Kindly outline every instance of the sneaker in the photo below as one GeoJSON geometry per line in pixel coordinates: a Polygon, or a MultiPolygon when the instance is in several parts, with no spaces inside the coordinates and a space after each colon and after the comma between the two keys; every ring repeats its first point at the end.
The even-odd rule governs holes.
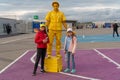
{"type": "Polygon", "coordinates": [[[74,69],[72,69],[71,73],[75,73],[77,71],[74,69]]]}
{"type": "Polygon", "coordinates": [[[33,73],[32,76],[36,76],[36,73],[33,73]]]}
{"type": "Polygon", "coordinates": [[[60,52],[56,52],[56,57],[62,57],[60,52]]]}
{"type": "Polygon", "coordinates": [[[41,71],[42,73],[47,72],[43,69],[41,69],[41,71]]]}
{"type": "Polygon", "coordinates": [[[67,67],[64,71],[65,73],[70,72],[70,69],[68,68],[67,67]]]}
{"type": "Polygon", "coordinates": [[[60,55],[57,55],[55,56],[60,58],[63,57],[59,54],[60,55]]]}

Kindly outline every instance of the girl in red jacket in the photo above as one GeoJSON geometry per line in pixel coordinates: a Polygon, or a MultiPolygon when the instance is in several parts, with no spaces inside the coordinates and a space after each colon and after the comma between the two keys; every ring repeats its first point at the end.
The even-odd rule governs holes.
{"type": "Polygon", "coordinates": [[[45,72],[44,67],[44,61],[46,54],[47,43],[49,42],[48,36],[46,30],[45,25],[43,24],[40,25],[40,29],[36,34],[35,38],[35,42],[37,45],[37,52],[36,59],[34,67],[33,76],[37,75],[36,74],[36,72],[38,65],[40,58],[41,60],[41,72],[45,72]]]}

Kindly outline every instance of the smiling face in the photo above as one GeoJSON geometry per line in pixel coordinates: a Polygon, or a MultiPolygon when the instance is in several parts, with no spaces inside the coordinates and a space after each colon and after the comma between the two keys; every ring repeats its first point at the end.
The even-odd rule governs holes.
{"type": "Polygon", "coordinates": [[[41,31],[44,31],[45,29],[44,25],[43,27],[42,25],[40,28],[41,31]]]}
{"type": "Polygon", "coordinates": [[[73,32],[72,31],[68,31],[67,34],[68,36],[72,36],[73,32]]]}

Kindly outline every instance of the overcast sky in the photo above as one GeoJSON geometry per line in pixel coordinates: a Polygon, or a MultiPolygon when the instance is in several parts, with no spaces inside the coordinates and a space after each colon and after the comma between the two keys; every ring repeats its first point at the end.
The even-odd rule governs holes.
{"type": "MultiPolygon", "coordinates": [[[[105,20],[112,20],[119,19],[120,17],[120,0],[58,0],[58,1],[60,4],[60,10],[63,11],[66,16],[67,19],[69,19],[81,21],[88,21],[105,20]]],[[[11,17],[19,19],[23,19],[28,20],[33,19],[34,14],[35,15],[38,15],[41,20],[43,20],[45,16],[48,11],[52,10],[52,8],[51,4],[53,0],[0,0],[0,17],[11,17]]]]}

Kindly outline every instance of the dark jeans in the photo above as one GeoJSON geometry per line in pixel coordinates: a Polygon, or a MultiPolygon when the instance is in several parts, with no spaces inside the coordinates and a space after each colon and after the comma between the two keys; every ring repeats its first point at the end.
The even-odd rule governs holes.
{"type": "Polygon", "coordinates": [[[113,38],[115,33],[117,34],[117,37],[119,37],[119,35],[118,30],[113,30],[113,38]]]}
{"type": "Polygon", "coordinates": [[[72,58],[72,69],[75,69],[75,65],[74,56],[72,53],[67,51],[66,53],[67,57],[66,55],[67,59],[67,68],[71,69],[70,68],[70,58],[72,58]]]}
{"type": "Polygon", "coordinates": [[[38,64],[41,58],[41,69],[44,69],[44,61],[46,53],[46,48],[37,48],[37,52],[36,59],[34,67],[34,69],[33,73],[37,73],[36,72],[38,65],[38,64]]]}

